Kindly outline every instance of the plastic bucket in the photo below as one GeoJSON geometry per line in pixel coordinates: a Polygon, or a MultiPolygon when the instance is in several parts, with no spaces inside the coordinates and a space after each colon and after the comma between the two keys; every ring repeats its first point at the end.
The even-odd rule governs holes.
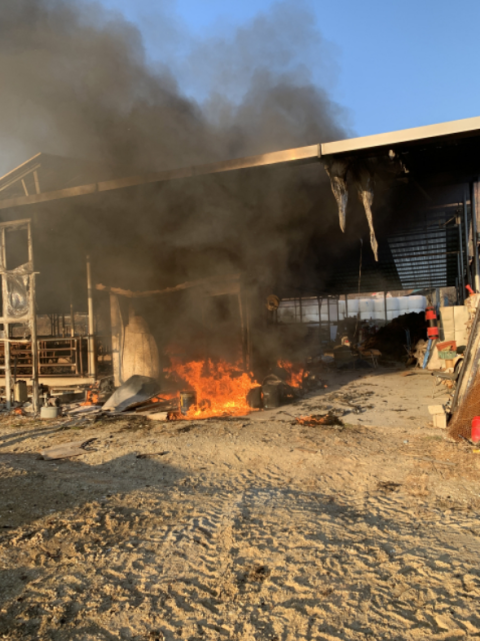
{"type": "Polygon", "coordinates": [[[59,413],[59,408],[55,406],[42,406],[40,409],[40,418],[43,419],[53,419],[58,417],[59,413]]]}
{"type": "Polygon", "coordinates": [[[476,442],[480,441],[480,416],[477,416],[472,419],[471,428],[471,441],[476,442]]]}

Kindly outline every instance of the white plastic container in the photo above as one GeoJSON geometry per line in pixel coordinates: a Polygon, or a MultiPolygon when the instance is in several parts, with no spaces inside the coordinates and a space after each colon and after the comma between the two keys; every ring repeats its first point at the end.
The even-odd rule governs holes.
{"type": "Polygon", "coordinates": [[[328,320],[328,304],[327,299],[323,299],[322,301],[321,299],[321,322],[325,324],[328,320]]]}
{"type": "Polygon", "coordinates": [[[375,298],[373,302],[374,302],[374,314],[373,319],[381,321],[385,321],[385,302],[383,297],[381,298],[375,298]]]}
{"type": "Polygon", "coordinates": [[[333,322],[337,322],[338,320],[338,310],[337,303],[338,301],[334,299],[329,299],[330,313],[330,321],[333,322]]]}
{"type": "Polygon", "coordinates": [[[318,323],[319,317],[318,299],[302,299],[302,319],[304,323],[318,323]]]}
{"type": "Polygon", "coordinates": [[[348,317],[356,317],[358,313],[359,309],[359,299],[350,299],[349,297],[348,302],[348,317]]]}
{"type": "Polygon", "coordinates": [[[399,308],[399,299],[395,297],[387,298],[387,320],[390,321],[399,316],[400,313],[399,308]]]}
{"type": "Polygon", "coordinates": [[[426,308],[426,297],[419,295],[408,296],[409,313],[424,313],[426,308]]]}
{"type": "Polygon", "coordinates": [[[363,320],[368,320],[373,318],[374,312],[374,299],[359,299],[359,303],[360,319],[363,320]]]}
{"type": "Polygon", "coordinates": [[[402,315],[410,313],[409,312],[409,297],[405,296],[407,297],[402,297],[398,298],[398,302],[399,306],[398,308],[399,312],[398,316],[402,315]]]}

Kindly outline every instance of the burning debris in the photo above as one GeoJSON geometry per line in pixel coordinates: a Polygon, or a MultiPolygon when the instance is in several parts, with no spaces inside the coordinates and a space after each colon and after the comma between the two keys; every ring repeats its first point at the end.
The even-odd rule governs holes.
{"type": "Polygon", "coordinates": [[[306,371],[304,366],[300,364],[295,364],[289,361],[283,360],[279,360],[277,363],[278,368],[284,370],[288,375],[286,382],[290,387],[295,388],[300,388],[303,386],[305,375],[306,377],[306,371]]]}
{"type": "Polygon", "coordinates": [[[251,412],[253,408],[248,403],[247,398],[250,390],[258,384],[250,373],[244,372],[240,365],[232,365],[223,360],[215,362],[211,359],[204,361],[191,361],[184,364],[172,358],[172,365],[165,370],[169,380],[178,384],[181,381],[187,383],[191,391],[184,391],[179,393],[180,404],[178,417],[191,419],[206,418],[217,416],[240,416],[251,412]]]}
{"type": "Polygon", "coordinates": [[[296,418],[296,423],[301,425],[310,427],[325,426],[339,426],[343,427],[344,423],[333,413],[329,412],[329,413],[321,415],[302,416],[296,418]]]}

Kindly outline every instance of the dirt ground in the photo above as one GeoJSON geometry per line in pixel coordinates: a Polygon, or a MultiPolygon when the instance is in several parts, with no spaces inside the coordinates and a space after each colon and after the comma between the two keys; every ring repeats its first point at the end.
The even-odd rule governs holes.
{"type": "Polygon", "coordinates": [[[291,405],[237,419],[166,423],[132,419],[103,420],[85,428],[61,429],[62,420],[49,422],[9,416],[0,420],[0,638],[12,640],[220,639],[280,641],[309,640],[438,640],[477,639],[480,635],[480,589],[479,554],[480,455],[470,446],[445,441],[443,432],[430,426],[427,405],[432,403],[433,377],[422,375],[404,377],[399,370],[378,370],[364,374],[329,375],[329,388],[291,405]],[[55,444],[96,437],[83,456],[67,460],[41,461],[37,452],[55,444]],[[344,427],[304,427],[294,422],[294,416],[323,412],[330,407],[345,409],[344,427]]]}

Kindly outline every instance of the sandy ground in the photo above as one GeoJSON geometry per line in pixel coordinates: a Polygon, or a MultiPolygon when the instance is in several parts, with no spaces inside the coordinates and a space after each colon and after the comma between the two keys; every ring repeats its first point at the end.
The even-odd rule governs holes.
{"type": "Polygon", "coordinates": [[[203,639],[286,641],[305,640],[477,639],[480,635],[480,592],[479,551],[480,457],[469,446],[449,443],[442,432],[428,425],[427,405],[432,403],[433,379],[426,375],[402,377],[399,371],[378,370],[366,375],[330,375],[329,389],[279,410],[254,414],[247,418],[163,424],[129,419],[103,421],[83,429],[58,430],[59,421],[49,423],[18,417],[4,418],[0,424],[0,639],[24,640],[203,639]],[[51,462],[39,459],[38,452],[49,445],[95,437],[90,450],[78,458],[51,462]],[[294,423],[293,416],[322,412],[330,406],[347,409],[344,427],[304,427],[294,423]],[[350,404],[361,405],[364,411],[353,410],[350,404]]]}

